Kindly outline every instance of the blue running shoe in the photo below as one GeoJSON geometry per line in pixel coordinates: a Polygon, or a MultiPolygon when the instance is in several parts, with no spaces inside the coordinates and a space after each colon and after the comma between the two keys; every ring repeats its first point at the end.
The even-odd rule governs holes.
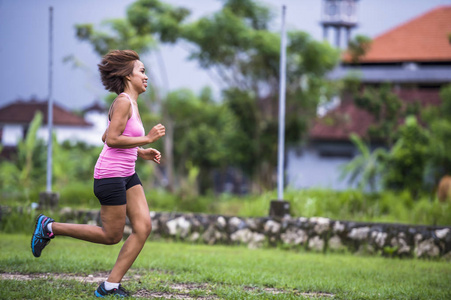
{"type": "Polygon", "coordinates": [[[54,220],[42,214],[40,214],[37,219],[34,232],[32,238],[31,242],[31,246],[32,252],[35,257],[40,257],[42,250],[46,247],[50,240],[54,238],[54,234],[47,229],[47,224],[54,222],[54,220]]]}
{"type": "Polygon", "coordinates": [[[119,284],[119,287],[111,290],[106,290],[105,287],[105,282],[102,282],[95,292],[95,296],[98,297],[112,296],[124,298],[122,297],[129,297],[129,293],[119,284]]]}

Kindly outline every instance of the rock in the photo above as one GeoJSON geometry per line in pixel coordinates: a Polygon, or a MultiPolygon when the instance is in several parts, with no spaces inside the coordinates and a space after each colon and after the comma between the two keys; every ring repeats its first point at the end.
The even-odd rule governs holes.
{"type": "Polygon", "coordinates": [[[340,237],[336,235],[333,235],[328,241],[328,245],[329,249],[333,250],[338,251],[346,249],[346,248],[343,244],[340,237]]]}
{"type": "Polygon", "coordinates": [[[201,235],[197,232],[193,232],[189,238],[187,239],[191,242],[195,242],[198,241],[198,240],[200,236],[201,235]]]}
{"type": "Polygon", "coordinates": [[[322,239],[318,236],[314,236],[313,238],[309,240],[308,245],[309,249],[317,251],[323,251],[325,243],[323,239],[322,239]]]}
{"type": "MultiPolygon", "coordinates": [[[[223,234],[219,231],[212,225],[207,228],[207,229],[202,235],[203,240],[208,244],[211,245],[216,243],[219,241],[223,240],[223,234]]],[[[225,238],[226,240],[226,235],[225,238]]]]}
{"type": "Polygon", "coordinates": [[[190,231],[191,227],[191,223],[187,221],[184,217],[179,217],[177,218],[167,222],[166,224],[169,230],[169,234],[172,236],[178,236],[176,237],[186,238],[188,235],[190,231]]]}
{"type": "Polygon", "coordinates": [[[345,229],[345,225],[341,223],[338,221],[337,220],[334,224],[333,228],[333,232],[336,233],[340,233],[344,231],[345,229]]]}
{"type": "Polygon", "coordinates": [[[308,237],[307,233],[304,230],[300,229],[293,228],[289,228],[285,233],[281,234],[281,238],[284,243],[286,244],[295,245],[299,245],[303,244],[307,241],[308,237]]]}
{"type": "Polygon", "coordinates": [[[349,234],[348,235],[348,236],[350,239],[362,241],[367,239],[370,229],[369,227],[362,227],[358,228],[353,228],[349,234]]]}
{"type": "Polygon", "coordinates": [[[264,231],[267,233],[275,234],[279,233],[281,226],[281,224],[272,220],[268,220],[265,224],[264,227],[264,231]]]}
{"type": "Polygon", "coordinates": [[[325,232],[329,230],[330,222],[330,220],[326,218],[318,217],[314,218],[311,218],[310,221],[311,224],[314,224],[314,231],[317,235],[321,235],[324,231],[325,232]]]}
{"type": "Polygon", "coordinates": [[[224,229],[226,227],[227,223],[224,217],[223,216],[219,216],[217,219],[216,223],[217,225],[220,229],[224,229]]]}
{"type": "Polygon", "coordinates": [[[415,253],[416,257],[422,257],[426,256],[427,257],[436,257],[440,254],[440,250],[438,246],[435,245],[433,238],[431,238],[426,240],[419,243],[415,250],[415,253]]]}
{"type": "Polygon", "coordinates": [[[396,253],[400,255],[409,254],[410,254],[411,250],[411,248],[407,243],[405,234],[402,232],[400,232],[397,237],[392,238],[391,241],[391,245],[392,247],[396,247],[397,249],[396,253]]]}
{"type": "Polygon", "coordinates": [[[384,232],[374,232],[374,230],[371,234],[371,238],[373,239],[375,243],[379,248],[383,248],[385,244],[388,234],[384,232]]]}
{"type": "Polygon", "coordinates": [[[132,233],[132,227],[129,225],[125,225],[124,228],[123,236],[123,240],[127,239],[132,233]]]}
{"type": "Polygon", "coordinates": [[[435,231],[435,235],[440,239],[444,239],[446,236],[450,231],[450,229],[448,228],[442,228],[444,229],[440,229],[435,231]]]}

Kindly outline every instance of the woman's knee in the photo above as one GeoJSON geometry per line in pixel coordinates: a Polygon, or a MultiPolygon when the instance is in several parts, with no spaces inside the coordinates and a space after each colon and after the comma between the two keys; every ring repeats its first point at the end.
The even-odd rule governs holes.
{"type": "Polygon", "coordinates": [[[118,243],[122,240],[123,236],[123,230],[121,231],[117,231],[113,232],[105,233],[104,242],[104,244],[109,245],[113,245],[118,243]]]}
{"type": "Polygon", "coordinates": [[[145,239],[149,236],[152,230],[152,224],[150,220],[149,218],[149,220],[141,223],[137,226],[135,226],[134,231],[136,234],[145,239]]]}
{"type": "Polygon", "coordinates": [[[117,234],[112,236],[107,236],[106,239],[105,244],[110,245],[118,244],[122,239],[123,237],[122,233],[121,235],[117,234]]]}

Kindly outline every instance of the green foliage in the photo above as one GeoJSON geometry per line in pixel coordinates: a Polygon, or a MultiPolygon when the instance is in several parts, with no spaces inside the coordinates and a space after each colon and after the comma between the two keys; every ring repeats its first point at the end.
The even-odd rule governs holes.
{"type": "MultiPolygon", "coordinates": [[[[194,95],[191,91],[182,89],[168,94],[163,107],[167,116],[174,121],[173,131],[173,140],[177,141],[177,145],[173,150],[175,167],[179,176],[179,181],[184,181],[190,170],[187,166],[192,166],[199,169],[198,175],[198,182],[201,193],[206,193],[208,189],[212,187],[211,178],[213,169],[220,169],[229,165],[233,160],[233,154],[229,146],[235,139],[238,128],[235,117],[226,105],[213,101],[210,89],[204,89],[199,96],[194,95]]],[[[195,189],[195,186],[191,186],[190,189],[195,189]]],[[[186,191],[179,191],[182,193],[188,192],[186,191]]],[[[193,185],[196,180],[192,181],[193,185]]]]}
{"type": "Polygon", "coordinates": [[[349,182],[353,183],[357,181],[359,189],[363,191],[369,186],[371,192],[375,192],[376,188],[377,180],[380,179],[386,167],[387,151],[382,148],[378,148],[373,151],[355,134],[351,134],[350,138],[351,140],[357,148],[360,154],[351,161],[342,167],[341,179],[348,177],[349,182]]]}
{"type": "Polygon", "coordinates": [[[451,85],[446,85],[441,91],[440,95],[442,102],[441,106],[437,108],[430,108],[425,111],[423,115],[429,124],[429,141],[426,152],[427,154],[427,165],[425,177],[427,182],[430,177],[433,184],[439,181],[442,176],[451,174],[451,151],[448,150],[451,149],[451,85]]]}
{"type": "Polygon", "coordinates": [[[93,208],[100,208],[99,202],[94,194],[93,189],[93,179],[81,181],[82,180],[74,180],[69,184],[64,185],[57,189],[60,196],[59,203],[59,207],[84,208],[90,207],[93,208]]]}
{"type": "MultiPolygon", "coordinates": [[[[221,9],[211,15],[190,22],[186,21],[190,13],[187,9],[169,5],[157,0],[138,0],[128,7],[126,19],[105,22],[110,26],[110,35],[94,29],[92,25],[78,25],[77,34],[80,39],[90,42],[99,54],[104,54],[109,49],[131,48],[141,52],[149,51],[155,41],[172,44],[179,41],[188,42],[190,59],[195,60],[223,84],[224,99],[232,113],[236,112],[237,102],[244,101],[246,107],[252,109],[254,123],[239,118],[247,117],[239,112],[233,117],[239,123],[247,123],[250,130],[236,135],[226,148],[222,147],[224,135],[215,135],[222,125],[216,124],[213,130],[211,124],[200,125],[195,132],[187,131],[191,142],[181,147],[176,132],[173,137],[169,134],[164,138],[176,140],[178,147],[174,147],[175,152],[192,153],[191,162],[200,168],[200,178],[206,178],[211,169],[228,162],[223,159],[225,153],[237,153],[253,140],[251,151],[240,152],[234,164],[252,176],[257,185],[271,188],[274,183],[271,174],[275,167],[277,148],[273,141],[277,139],[277,111],[279,80],[280,34],[269,30],[274,19],[271,9],[256,1],[250,0],[243,1],[225,0],[221,9]]],[[[323,77],[338,63],[339,51],[326,43],[314,41],[308,34],[298,31],[293,31],[288,34],[287,79],[287,102],[286,137],[287,143],[298,143],[308,129],[308,125],[315,114],[319,99],[326,99],[332,88],[323,77]]],[[[178,108],[175,115],[171,98],[180,96],[180,92],[172,92],[161,103],[164,120],[167,124],[175,122],[176,126],[185,123],[184,115],[191,113],[190,105],[185,104],[178,108]],[[185,114],[182,109],[188,110],[185,114]]],[[[211,184],[199,182],[202,191],[208,188],[211,184]]],[[[183,159],[178,168],[185,165],[187,159],[183,159]]],[[[174,153],[174,163],[179,155],[174,153]]],[[[172,168],[172,160],[167,167],[172,168]]]]}
{"type": "Polygon", "coordinates": [[[352,63],[358,63],[361,57],[365,56],[366,53],[370,50],[372,41],[369,37],[362,35],[356,35],[354,39],[350,40],[348,44],[348,53],[350,54],[352,63]]]}
{"type": "Polygon", "coordinates": [[[17,148],[17,154],[13,161],[4,160],[0,162],[0,184],[2,187],[2,198],[6,198],[14,196],[29,202],[31,190],[42,187],[45,182],[46,164],[46,148],[42,139],[37,138],[38,130],[42,123],[42,114],[38,112],[34,117],[28,128],[26,136],[24,140],[19,141],[17,148]]]}
{"type": "Polygon", "coordinates": [[[354,99],[356,106],[369,112],[374,117],[374,124],[372,124],[368,130],[368,134],[371,139],[385,141],[390,146],[393,144],[400,119],[405,116],[402,100],[397,95],[391,91],[391,85],[385,84],[379,88],[366,88],[362,94],[356,96],[354,99]]]}
{"type": "Polygon", "coordinates": [[[427,161],[427,146],[429,141],[429,137],[425,129],[420,126],[414,116],[411,116],[406,119],[405,125],[400,128],[399,133],[400,137],[392,148],[388,157],[386,174],[384,177],[385,184],[390,188],[396,190],[402,190],[407,189],[411,191],[412,195],[417,196],[422,189],[424,172],[427,161]]]}

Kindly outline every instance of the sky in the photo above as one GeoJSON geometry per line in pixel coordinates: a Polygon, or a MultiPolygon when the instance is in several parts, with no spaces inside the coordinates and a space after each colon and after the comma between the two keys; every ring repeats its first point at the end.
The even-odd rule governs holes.
{"type": "MultiPolygon", "coordinates": [[[[33,98],[44,101],[49,95],[49,7],[53,6],[53,62],[52,99],[67,109],[82,109],[104,98],[107,94],[100,81],[97,66],[101,58],[88,43],[79,41],[75,35],[75,24],[91,23],[98,27],[104,19],[125,17],[127,7],[135,0],[0,0],[0,91],[1,89],[0,108],[19,99],[27,101],[33,98]],[[74,58],[68,61],[68,57],[74,58]],[[76,67],[74,61],[78,62],[76,67]]],[[[451,0],[359,0],[358,5],[358,27],[352,31],[352,35],[363,34],[373,38],[409,20],[441,5],[451,5],[451,0]]],[[[198,92],[203,86],[211,86],[218,95],[219,87],[209,76],[207,72],[199,68],[197,62],[187,60],[188,52],[180,46],[162,46],[160,50],[168,80],[162,80],[162,69],[154,54],[142,56],[142,61],[155,75],[154,82],[166,91],[181,88],[189,88],[198,92]]],[[[274,24],[274,30],[280,31],[280,13],[282,5],[287,5],[286,18],[287,29],[295,29],[305,31],[318,40],[322,40],[321,13],[322,0],[262,0],[261,2],[273,8],[279,15],[274,24]]],[[[221,8],[221,0],[164,0],[173,6],[182,6],[191,10],[191,20],[211,14],[221,8]]]]}

